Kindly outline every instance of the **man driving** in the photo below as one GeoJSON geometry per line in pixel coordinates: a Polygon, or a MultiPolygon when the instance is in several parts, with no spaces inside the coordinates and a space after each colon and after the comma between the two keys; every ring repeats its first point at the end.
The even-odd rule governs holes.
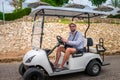
{"type": "Polygon", "coordinates": [[[84,50],[84,39],[81,32],[77,31],[76,28],[76,24],[72,23],[69,24],[70,31],[68,39],[62,38],[62,41],[67,45],[63,46],[59,46],[56,52],[56,59],[54,63],[54,68],[55,66],[56,70],[56,71],[60,71],[63,70],[63,67],[65,63],[69,58],[70,54],[73,54],[77,52],[78,51],[82,53],[84,50]],[[61,52],[64,52],[65,54],[62,62],[59,67],[59,68],[56,68],[61,55],[61,52]]]}

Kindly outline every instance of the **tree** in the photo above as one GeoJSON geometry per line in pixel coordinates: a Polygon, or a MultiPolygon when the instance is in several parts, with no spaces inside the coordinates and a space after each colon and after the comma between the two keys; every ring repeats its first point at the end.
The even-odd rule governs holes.
{"type": "Polygon", "coordinates": [[[22,9],[22,3],[26,0],[19,0],[18,4],[19,4],[20,9],[22,9]]]}
{"type": "Polygon", "coordinates": [[[39,1],[45,2],[53,6],[61,6],[65,3],[68,3],[69,0],[41,0],[39,1]]]}
{"type": "Polygon", "coordinates": [[[94,5],[98,7],[99,9],[100,6],[100,4],[101,6],[103,2],[104,3],[108,0],[88,0],[92,2],[92,5],[94,5]]]}
{"type": "Polygon", "coordinates": [[[11,6],[12,4],[15,8],[15,11],[19,10],[17,9],[22,9],[22,2],[26,1],[24,0],[12,0],[11,6]]]}
{"type": "Polygon", "coordinates": [[[116,9],[116,7],[120,8],[120,0],[111,0],[111,5],[115,7],[116,9]]]}
{"type": "Polygon", "coordinates": [[[12,0],[11,6],[12,4],[15,8],[16,11],[18,8],[18,1],[16,0],[12,0]]]}

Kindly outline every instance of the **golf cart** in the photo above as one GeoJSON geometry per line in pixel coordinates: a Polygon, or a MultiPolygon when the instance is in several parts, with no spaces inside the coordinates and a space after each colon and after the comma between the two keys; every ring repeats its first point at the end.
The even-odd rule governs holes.
{"type": "MultiPolygon", "coordinates": [[[[66,74],[80,72],[84,71],[88,74],[92,76],[97,76],[101,71],[101,66],[109,65],[107,64],[109,63],[105,63],[104,58],[104,53],[106,50],[104,47],[104,42],[103,38],[100,38],[99,40],[99,44],[96,45],[96,48],[92,49],[89,47],[93,46],[93,42],[92,38],[87,38],[86,34],[90,26],[90,18],[99,16],[104,15],[106,15],[106,13],[102,13],[98,11],[91,11],[74,8],[57,7],[49,6],[39,6],[41,7],[37,7],[34,11],[33,9],[32,13],[29,15],[34,16],[34,22],[32,30],[32,37],[31,42],[33,42],[34,37],[33,37],[35,34],[35,30],[34,30],[36,26],[35,27],[35,22],[37,18],[37,17],[42,16],[41,26],[39,30],[41,30],[39,39],[40,39],[39,44],[39,48],[35,47],[33,47],[33,49],[29,51],[24,55],[23,60],[20,66],[19,67],[19,74],[23,76],[24,80],[45,80],[45,77],[46,75],[51,76],[61,75],[66,74]],[[51,49],[43,49],[42,46],[43,37],[44,33],[43,32],[44,24],[44,20],[46,16],[57,17],[68,17],[72,19],[73,22],[75,18],[86,18],[88,21],[88,26],[86,30],[84,35],[85,39],[85,44],[84,46],[86,50],[85,52],[81,54],[82,53],[77,53],[70,55],[69,60],[65,63],[64,67],[67,68],[61,71],[57,72],[56,72],[54,67],[52,63],[49,59],[49,55],[52,54],[52,53],[58,46],[63,45],[64,45],[62,41],[60,36],[56,36],[56,37],[58,41],[55,46],[51,49]],[[102,59],[101,55],[102,53],[103,57],[102,59]]],[[[64,54],[62,54],[61,59],[60,57],[59,64],[60,64],[64,56],[64,54]]]]}

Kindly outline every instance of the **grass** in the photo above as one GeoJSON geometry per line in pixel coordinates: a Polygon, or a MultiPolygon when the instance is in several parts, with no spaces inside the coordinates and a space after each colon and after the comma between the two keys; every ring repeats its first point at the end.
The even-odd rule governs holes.
{"type": "Polygon", "coordinates": [[[120,24],[120,23],[116,22],[111,22],[111,24],[120,24]]]}
{"type": "MultiPolygon", "coordinates": [[[[64,24],[68,24],[72,22],[70,19],[63,18],[59,20],[61,21],[60,22],[64,24]]],[[[74,23],[83,24],[87,24],[89,22],[85,21],[77,21],[74,23]]],[[[110,22],[110,24],[120,24],[119,22],[110,22]]],[[[98,21],[94,21],[96,22],[90,22],[93,23],[102,23],[98,21]]]]}
{"type": "Polygon", "coordinates": [[[61,21],[60,22],[65,24],[69,24],[71,21],[69,19],[63,18],[59,20],[61,21]]]}

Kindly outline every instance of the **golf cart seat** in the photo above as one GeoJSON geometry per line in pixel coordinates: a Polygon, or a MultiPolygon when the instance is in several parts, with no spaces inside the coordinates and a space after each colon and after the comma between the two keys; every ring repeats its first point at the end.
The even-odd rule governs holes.
{"type": "Polygon", "coordinates": [[[83,52],[79,51],[78,51],[74,54],[72,54],[73,59],[74,57],[78,57],[83,56],[83,55],[86,51],[86,48],[85,48],[87,45],[87,40],[88,39],[84,38],[84,51],[83,52]]]}
{"type": "Polygon", "coordinates": [[[83,56],[83,53],[85,52],[78,52],[80,51],[76,52],[75,54],[72,54],[73,59],[74,57],[78,57],[83,56]]]}
{"type": "Polygon", "coordinates": [[[87,39],[88,43],[87,45],[88,49],[87,51],[90,52],[95,53],[99,53],[99,55],[102,51],[103,53],[107,50],[104,48],[104,42],[103,38],[101,38],[99,39],[99,43],[95,45],[97,46],[94,48],[95,47],[91,47],[89,46],[93,46],[93,42],[92,38],[87,38],[88,40],[87,39]]]}
{"type": "Polygon", "coordinates": [[[97,46],[95,47],[93,47],[94,43],[92,38],[84,38],[84,52],[77,52],[74,54],[72,54],[73,59],[74,57],[78,57],[82,56],[85,52],[97,53],[100,54],[105,52],[107,50],[104,48],[104,44],[103,41],[104,43],[103,38],[101,38],[99,39],[99,43],[95,45],[97,46]]]}
{"type": "Polygon", "coordinates": [[[85,52],[88,52],[97,53],[97,49],[90,46],[93,46],[93,39],[91,38],[84,38],[84,52],[82,53],[78,53],[72,54],[72,57],[78,57],[82,56],[85,52]]]}
{"type": "Polygon", "coordinates": [[[92,38],[87,38],[87,52],[97,53],[97,49],[91,46],[95,45],[94,44],[94,43],[92,38]]]}

